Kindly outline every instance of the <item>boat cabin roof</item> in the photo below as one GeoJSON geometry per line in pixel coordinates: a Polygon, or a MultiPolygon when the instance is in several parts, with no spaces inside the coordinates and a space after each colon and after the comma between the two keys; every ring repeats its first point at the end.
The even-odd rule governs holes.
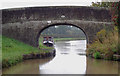
{"type": "Polygon", "coordinates": [[[42,38],[52,38],[54,37],[47,36],[45,37],[42,38]]]}

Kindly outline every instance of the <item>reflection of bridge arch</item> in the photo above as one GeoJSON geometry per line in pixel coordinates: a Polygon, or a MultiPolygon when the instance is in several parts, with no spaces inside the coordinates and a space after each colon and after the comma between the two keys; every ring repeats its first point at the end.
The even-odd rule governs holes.
{"type": "Polygon", "coordinates": [[[40,7],[32,7],[34,8],[30,8],[12,9],[8,9],[2,10],[3,14],[2,18],[3,20],[2,28],[3,34],[3,35],[14,38],[23,42],[31,45],[37,47],[38,45],[38,39],[40,35],[41,32],[45,29],[51,26],[58,25],[70,25],[75,26],[81,29],[85,34],[87,39],[87,43],[91,43],[96,37],[96,33],[105,27],[107,27],[111,28],[111,24],[110,19],[111,21],[111,16],[109,12],[109,10],[102,8],[84,7],[40,7]]]}

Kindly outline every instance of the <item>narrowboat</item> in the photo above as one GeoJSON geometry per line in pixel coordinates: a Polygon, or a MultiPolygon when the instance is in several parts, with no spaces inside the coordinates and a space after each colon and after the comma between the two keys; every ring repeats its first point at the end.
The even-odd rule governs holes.
{"type": "Polygon", "coordinates": [[[54,44],[53,37],[47,36],[49,37],[43,37],[43,45],[50,47],[52,47],[54,44]]]}

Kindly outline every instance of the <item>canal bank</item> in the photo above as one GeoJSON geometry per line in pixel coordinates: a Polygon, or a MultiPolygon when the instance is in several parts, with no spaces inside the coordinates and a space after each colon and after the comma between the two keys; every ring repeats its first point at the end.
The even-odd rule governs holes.
{"type": "Polygon", "coordinates": [[[98,59],[108,60],[115,61],[120,61],[120,55],[116,54],[111,54],[111,56],[110,57],[106,57],[106,55],[104,54],[99,54],[98,52],[96,53],[90,54],[86,54],[86,56],[91,58],[98,59]]]}
{"type": "Polygon", "coordinates": [[[113,30],[106,29],[108,28],[103,29],[96,34],[97,36],[96,40],[94,41],[92,42],[94,43],[89,44],[87,50],[87,55],[93,58],[98,59],[111,60],[120,61],[120,56],[119,49],[118,49],[120,46],[120,44],[118,42],[118,27],[115,26],[113,30]]]}
{"type": "Polygon", "coordinates": [[[56,52],[55,49],[51,49],[53,50],[49,50],[49,52],[45,53],[37,53],[25,54],[23,56],[23,60],[36,59],[40,59],[50,57],[54,57],[56,53],[54,52],[56,52]]]}
{"type": "Polygon", "coordinates": [[[53,56],[55,56],[55,51],[53,47],[47,47],[42,45],[42,49],[36,48],[29,45],[23,43],[14,39],[3,36],[2,37],[2,68],[7,68],[11,66],[16,65],[18,63],[24,61],[22,60],[30,59],[43,58],[53,56]]]}
{"type": "Polygon", "coordinates": [[[86,40],[86,38],[54,38],[54,39],[55,42],[60,41],[65,41],[78,40],[86,40]]]}

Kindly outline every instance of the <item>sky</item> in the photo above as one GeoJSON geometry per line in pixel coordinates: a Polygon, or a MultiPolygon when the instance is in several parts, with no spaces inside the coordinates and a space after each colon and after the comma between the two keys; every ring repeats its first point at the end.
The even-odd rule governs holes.
{"type": "Polygon", "coordinates": [[[114,1],[120,1],[120,0],[0,0],[0,9],[16,8],[27,7],[36,7],[51,6],[89,6],[93,3],[91,2],[99,2],[104,1],[104,2],[108,1],[106,2],[111,1],[109,2],[114,1]]]}
{"type": "Polygon", "coordinates": [[[0,0],[0,9],[16,8],[27,7],[33,7],[38,6],[36,7],[50,6],[90,6],[92,2],[102,1],[100,0],[0,0]]]}

